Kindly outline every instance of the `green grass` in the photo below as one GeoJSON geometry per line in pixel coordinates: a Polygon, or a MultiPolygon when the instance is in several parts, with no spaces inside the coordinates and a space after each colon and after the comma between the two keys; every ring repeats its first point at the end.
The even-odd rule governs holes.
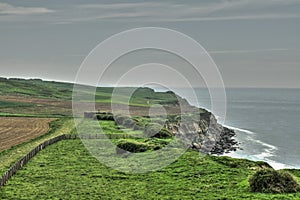
{"type": "Polygon", "coordinates": [[[44,114],[40,113],[34,114],[29,114],[23,113],[25,114],[13,113],[6,113],[0,112],[0,117],[29,117],[46,118],[68,118],[70,117],[60,114],[44,114]]]}
{"type": "Polygon", "coordinates": [[[21,107],[30,107],[35,106],[35,104],[29,103],[16,102],[4,101],[0,100],[0,108],[12,108],[17,109],[21,107]]]}
{"type": "Polygon", "coordinates": [[[0,198],[3,199],[106,199],[240,199],[244,198],[249,199],[300,199],[300,193],[290,194],[278,194],[274,195],[270,194],[252,193],[249,192],[248,177],[256,172],[250,168],[257,167],[255,162],[244,160],[225,158],[226,162],[221,162],[223,157],[214,158],[209,156],[199,157],[199,153],[192,151],[188,151],[175,162],[158,171],[141,174],[126,174],[107,167],[94,158],[84,147],[80,140],[67,140],[52,145],[41,152],[36,156],[8,182],[8,184],[0,190],[0,198]],[[225,164],[228,160],[240,163],[235,167],[230,167],[225,164]]]}
{"type": "MultiPolygon", "coordinates": [[[[3,98],[0,102],[0,116],[36,116],[41,117],[45,116],[62,117],[68,117],[72,116],[72,96],[74,83],[65,83],[50,81],[45,81],[37,79],[8,79],[0,77],[0,96],[12,96],[23,97],[30,103],[24,103],[22,99],[17,98],[10,100],[3,98]],[[35,100],[35,98],[41,99],[37,101],[30,101],[35,100]]],[[[135,91],[129,99],[129,106],[137,111],[146,110],[151,106],[158,104],[165,106],[165,108],[171,108],[173,105],[177,105],[179,97],[175,94],[171,92],[156,92],[150,88],[139,88],[121,87],[117,89],[116,100],[113,101],[114,104],[128,105],[128,96],[133,89],[135,91]]],[[[85,99],[85,97],[95,97],[96,108],[100,109],[104,107],[109,110],[110,105],[112,102],[111,98],[113,93],[116,88],[110,87],[95,87],[80,85],[82,86],[78,86],[79,94],[83,96],[79,100],[83,102],[90,101],[91,98],[85,99]]]]}
{"type": "Polygon", "coordinates": [[[72,92],[72,84],[68,83],[61,83],[49,81],[44,81],[37,79],[23,80],[25,79],[0,79],[0,95],[21,95],[33,97],[44,98],[70,99],[72,92]]]}
{"type": "MultiPolygon", "coordinates": [[[[45,81],[38,79],[31,79],[27,80],[23,79],[10,79],[0,78],[0,95],[18,95],[30,97],[43,98],[47,98],[63,100],[72,100],[73,84],[71,83],[65,83],[50,81],[45,81]]],[[[176,94],[169,92],[156,92],[152,89],[148,88],[134,88],[135,90],[130,99],[130,105],[135,106],[139,106],[143,107],[155,104],[176,104],[178,100],[176,94]]],[[[112,92],[114,91],[114,87],[97,87],[95,95],[95,101],[99,103],[110,103],[111,101],[112,92]]],[[[123,87],[118,89],[117,101],[114,103],[124,104],[128,104],[125,100],[132,88],[127,87],[123,87]]],[[[91,94],[95,88],[88,86],[81,86],[80,91],[84,94],[91,94]]]]}
{"type": "Polygon", "coordinates": [[[38,145],[43,142],[49,139],[57,136],[63,134],[70,133],[74,128],[74,123],[73,119],[67,118],[62,118],[64,119],[59,119],[50,123],[50,128],[49,132],[37,138],[33,139],[29,141],[0,152],[0,173],[1,175],[13,164],[19,159],[25,155],[38,145]]]}
{"type": "MultiPolygon", "coordinates": [[[[300,193],[290,194],[273,194],[250,193],[248,179],[262,166],[262,162],[254,162],[246,160],[223,157],[200,156],[196,151],[187,151],[177,160],[171,164],[157,171],[140,174],[130,174],[119,172],[102,164],[93,156],[89,153],[80,140],[65,140],[52,145],[44,149],[27,164],[10,180],[6,186],[0,189],[0,199],[245,199],[300,199],[300,193]]],[[[73,84],[38,80],[8,79],[0,78],[0,95],[13,95],[70,101],[72,97],[73,84]]],[[[0,174],[4,172],[15,162],[40,143],[57,135],[70,133],[77,134],[74,125],[73,119],[67,118],[62,118],[51,124],[51,131],[45,135],[7,150],[0,153],[0,174]]],[[[171,92],[157,92],[148,88],[138,88],[130,99],[130,105],[145,107],[155,104],[172,105],[177,104],[177,96],[171,92]]],[[[27,116],[64,117],[53,108],[47,108],[44,113],[36,112],[36,105],[18,102],[0,101],[0,116],[27,116]],[[18,108],[25,109],[25,113],[20,113],[18,108]],[[7,112],[14,109],[13,113],[7,112]]],[[[100,125],[105,134],[120,136],[142,134],[142,130],[134,130],[123,127],[119,127],[112,121],[102,121],[84,120],[81,126],[86,134],[93,134],[98,133],[96,127],[100,125]]],[[[124,141],[161,148],[172,142],[174,138],[161,139],[157,138],[125,138],[110,140],[115,144],[124,141]]],[[[111,103],[112,86],[97,88],[95,98],[98,103],[111,103]]],[[[123,161],[115,164],[112,156],[116,149],[109,149],[104,153],[108,153],[107,160],[123,169],[128,168],[123,161]]],[[[140,159],[148,159],[147,166],[151,167],[155,166],[150,150],[143,154],[138,154],[140,159]]],[[[118,98],[118,103],[123,104],[127,93],[133,88],[121,88],[118,98]]],[[[130,168],[139,169],[139,162],[130,156],[126,155],[131,163],[130,168]]],[[[139,125],[144,126],[150,123],[150,119],[146,118],[136,117],[139,125]]],[[[300,170],[284,170],[293,174],[298,181],[300,181],[300,170]]],[[[104,152],[105,147],[91,141],[90,145],[95,145],[91,150],[100,149],[104,152]]],[[[83,86],[82,91],[90,94],[90,87],[83,86]]],[[[167,117],[169,121],[177,121],[176,115],[167,117]]],[[[168,159],[169,154],[162,154],[161,159],[168,159]]],[[[200,108],[200,113],[208,112],[200,108]]],[[[125,155],[119,155],[121,159],[125,155]]],[[[191,120],[195,116],[191,115],[191,120]]]]}
{"type": "MultiPolygon", "coordinates": [[[[89,119],[86,119],[82,120],[79,127],[80,133],[89,134],[104,134],[102,133],[109,134],[121,134],[119,135],[126,134],[143,134],[143,131],[141,130],[134,130],[120,126],[116,125],[117,124],[113,121],[103,120],[98,121],[89,119]],[[100,131],[100,127],[101,129],[103,131],[100,131]]],[[[74,132],[72,133],[76,133],[78,132],[74,132]]]]}
{"type": "MultiPolygon", "coordinates": [[[[84,146],[80,140],[65,140],[52,145],[43,150],[26,165],[9,181],[7,185],[0,190],[0,199],[112,199],[240,199],[244,198],[249,199],[300,199],[300,193],[290,194],[273,194],[251,193],[249,190],[248,178],[265,163],[225,157],[200,156],[196,151],[188,151],[181,156],[178,160],[158,171],[139,174],[131,174],[120,172],[108,167],[97,160],[84,146]]],[[[161,148],[173,140],[170,138],[166,139],[150,138],[131,139],[111,140],[115,144],[126,141],[161,148]]],[[[122,130],[112,121],[98,121],[106,134],[121,134],[122,130]]],[[[8,150],[7,152],[17,152],[26,147],[32,147],[33,143],[22,145],[15,149],[8,150]]],[[[128,157],[132,167],[138,169],[139,165],[134,158],[128,157]]],[[[111,163],[115,161],[109,154],[114,155],[115,150],[104,152],[108,154],[107,160],[111,163]]],[[[300,170],[289,170],[299,181],[300,178],[300,170]]],[[[126,169],[126,162],[121,160],[116,166],[126,169]]],[[[83,122],[89,127],[92,122],[97,125],[97,121],[87,120],[83,122]]],[[[148,167],[155,166],[150,158],[148,167]]],[[[67,121],[65,128],[72,125],[67,121]]],[[[65,132],[56,130],[54,134],[65,132]]],[[[95,147],[100,148],[99,143],[95,143],[95,147]]],[[[0,159],[5,159],[4,155],[0,154],[0,159]]],[[[142,158],[146,158],[147,155],[141,154],[142,158]]],[[[94,127],[90,127],[92,133],[94,127]]],[[[161,159],[165,159],[162,154],[161,159]]],[[[121,159],[123,155],[119,155],[121,159]]]]}

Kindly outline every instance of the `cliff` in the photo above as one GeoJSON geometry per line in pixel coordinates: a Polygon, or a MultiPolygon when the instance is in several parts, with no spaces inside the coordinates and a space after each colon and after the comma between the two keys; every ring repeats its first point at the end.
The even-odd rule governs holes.
{"type": "Polygon", "coordinates": [[[200,120],[194,120],[192,119],[183,123],[174,122],[172,123],[168,123],[167,128],[175,135],[181,137],[190,148],[195,149],[201,152],[208,154],[215,154],[220,155],[224,153],[227,153],[231,151],[236,151],[238,147],[238,142],[234,139],[235,133],[234,131],[225,127],[218,123],[216,117],[210,112],[206,111],[200,114],[200,120]]]}

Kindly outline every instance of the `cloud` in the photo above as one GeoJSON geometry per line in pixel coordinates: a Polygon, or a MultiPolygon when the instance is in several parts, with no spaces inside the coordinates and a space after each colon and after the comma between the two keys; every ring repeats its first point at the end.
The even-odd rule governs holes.
{"type": "Polygon", "coordinates": [[[269,19],[285,19],[300,18],[300,15],[296,14],[259,14],[255,15],[242,15],[228,16],[224,16],[206,17],[200,17],[190,18],[172,19],[167,19],[164,21],[175,22],[194,21],[219,21],[238,20],[250,20],[269,19]]]}
{"type": "Polygon", "coordinates": [[[149,7],[149,6],[152,7],[160,6],[165,3],[151,2],[138,2],[136,3],[114,3],[108,4],[110,3],[104,4],[83,4],[76,6],[79,8],[97,9],[117,9],[117,10],[121,9],[132,8],[149,7]]]}
{"type": "Polygon", "coordinates": [[[245,50],[226,50],[214,51],[210,51],[207,53],[214,54],[232,54],[249,53],[255,53],[266,52],[283,51],[288,51],[292,49],[282,48],[271,48],[269,49],[261,49],[245,50]]]}
{"type": "MultiPolygon", "coordinates": [[[[186,1],[136,2],[112,3],[103,3],[67,5],[56,11],[56,16],[36,18],[31,18],[31,20],[36,21],[42,20],[47,21],[51,24],[63,25],[84,22],[113,21],[148,22],[171,22],[202,21],[218,21],[241,20],[277,19],[300,18],[300,14],[295,8],[300,5],[300,0],[219,0],[208,0],[206,1],[196,1],[190,2],[186,1]]],[[[10,18],[3,18],[0,20],[25,20],[20,15],[38,14],[54,12],[55,11],[42,7],[27,7],[23,6],[19,7],[4,3],[0,3],[0,15],[15,15],[18,17],[10,18]]]]}
{"type": "Polygon", "coordinates": [[[297,12],[289,12],[285,9],[280,9],[283,7],[292,6],[300,4],[300,0],[263,0],[265,1],[257,0],[216,0],[212,1],[200,1],[192,3],[170,1],[156,2],[119,3],[115,3],[83,4],[75,6],[75,9],[79,9],[86,14],[69,20],[73,22],[80,21],[115,20],[127,20],[159,22],[169,22],[192,21],[213,21],[236,20],[246,20],[269,19],[276,19],[299,18],[300,14],[297,12]]]}
{"type": "Polygon", "coordinates": [[[42,7],[25,7],[15,6],[5,3],[0,3],[0,15],[22,15],[39,14],[55,12],[52,10],[50,10],[46,8],[42,7]]]}
{"type": "Polygon", "coordinates": [[[76,6],[81,10],[84,10],[92,16],[86,18],[82,18],[82,21],[96,19],[122,19],[126,18],[143,17],[140,19],[145,20],[163,21],[176,20],[178,17],[183,18],[197,16],[206,15],[220,10],[233,8],[245,3],[240,1],[236,2],[232,2],[226,1],[204,4],[196,5],[183,4],[185,3],[168,2],[149,2],[127,3],[122,3],[100,4],[85,4],[76,6]]]}

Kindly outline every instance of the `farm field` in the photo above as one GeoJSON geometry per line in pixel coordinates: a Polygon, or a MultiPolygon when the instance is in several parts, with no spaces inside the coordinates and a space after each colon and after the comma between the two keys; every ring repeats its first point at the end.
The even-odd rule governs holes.
{"type": "Polygon", "coordinates": [[[52,118],[39,118],[17,117],[19,118],[13,117],[0,117],[0,151],[2,151],[11,147],[17,145],[35,138],[44,134],[48,132],[50,128],[49,123],[56,119],[52,118]]]}
{"type": "Polygon", "coordinates": [[[0,153],[0,174],[2,174],[7,170],[17,161],[37,146],[45,141],[55,137],[63,134],[72,132],[74,129],[74,120],[69,118],[61,118],[50,122],[50,130],[45,134],[36,138],[13,147],[2,151],[0,153]]]}

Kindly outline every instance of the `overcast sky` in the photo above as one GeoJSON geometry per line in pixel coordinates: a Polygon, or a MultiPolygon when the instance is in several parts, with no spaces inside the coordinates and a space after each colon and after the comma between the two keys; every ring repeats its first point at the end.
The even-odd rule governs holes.
{"type": "MultiPolygon", "coordinates": [[[[219,68],[226,87],[300,87],[300,0],[236,0],[152,1],[133,1],[51,0],[0,0],[0,76],[7,77],[35,77],[54,80],[74,81],[76,73],[85,56],[99,43],[112,35],[128,29],[147,26],[162,27],[173,29],[188,35],[200,43],[210,54],[219,68]]],[[[120,66],[116,67],[122,67],[122,62],[118,62],[120,66]]]]}

